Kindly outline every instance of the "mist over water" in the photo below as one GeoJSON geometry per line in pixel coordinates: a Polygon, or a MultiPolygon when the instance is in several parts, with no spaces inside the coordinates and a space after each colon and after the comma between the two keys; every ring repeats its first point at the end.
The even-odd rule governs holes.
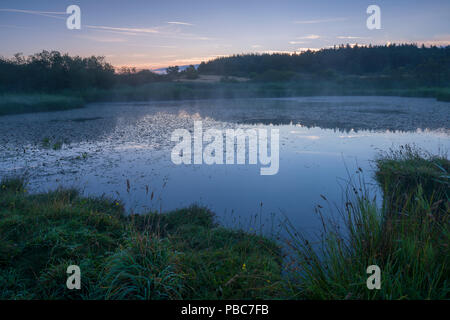
{"type": "Polygon", "coordinates": [[[314,207],[319,203],[323,205],[322,195],[338,206],[342,201],[342,191],[349,177],[360,167],[369,183],[373,183],[376,194],[372,161],[379,152],[405,144],[414,144],[431,152],[450,149],[450,104],[429,99],[385,97],[304,97],[302,98],[218,100],[134,103],[110,103],[90,105],[86,108],[60,112],[6,116],[0,118],[0,176],[25,174],[29,181],[28,189],[32,192],[50,190],[60,186],[77,188],[87,195],[102,195],[123,201],[129,212],[140,213],[150,210],[167,211],[195,203],[207,206],[215,212],[222,223],[232,226],[262,228],[267,231],[277,224],[277,220],[287,216],[293,224],[306,230],[316,228],[319,222],[314,213],[314,207]],[[192,131],[196,120],[202,120],[203,129],[276,128],[280,130],[280,161],[278,174],[271,176],[260,176],[260,165],[174,165],[170,157],[174,143],[169,139],[176,128],[192,131]]]}

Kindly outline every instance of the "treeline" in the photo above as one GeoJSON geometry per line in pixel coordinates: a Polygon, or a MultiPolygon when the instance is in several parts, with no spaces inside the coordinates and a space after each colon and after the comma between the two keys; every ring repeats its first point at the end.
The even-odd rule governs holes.
{"type": "Polygon", "coordinates": [[[225,76],[235,76],[248,77],[252,79],[266,81],[282,81],[293,80],[297,74],[312,74],[330,78],[340,75],[374,75],[392,77],[400,76],[414,78],[418,83],[433,86],[449,85],[450,79],[450,46],[444,47],[427,47],[408,44],[400,45],[394,45],[380,46],[356,46],[344,45],[328,49],[323,49],[319,51],[310,51],[294,54],[251,54],[235,55],[228,57],[222,57],[205,63],[201,63],[198,69],[199,74],[213,74],[225,76]]]}
{"type": "Polygon", "coordinates": [[[0,92],[22,91],[39,92],[60,92],[65,90],[104,89],[109,89],[116,85],[133,86],[140,86],[148,83],[173,81],[180,78],[193,79],[198,78],[198,73],[193,65],[181,71],[178,66],[168,67],[166,74],[158,74],[149,70],[136,70],[136,68],[124,67],[117,70],[101,56],[93,56],[85,58],[78,56],[72,56],[55,51],[45,51],[26,57],[18,53],[11,59],[0,57],[0,92]]]}
{"type": "Polygon", "coordinates": [[[304,84],[316,79],[324,80],[345,86],[351,85],[356,79],[367,87],[382,88],[447,87],[450,82],[450,47],[419,47],[414,45],[364,46],[351,46],[347,45],[318,51],[308,51],[296,54],[253,54],[235,55],[201,63],[197,70],[193,65],[183,70],[177,66],[168,67],[165,74],[158,74],[149,70],[137,70],[133,68],[122,68],[117,70],[102,57],[96,56],[87,57],[71,56],[55,51],[45,51],[26,57],[18,53],[10,59],[0,57],[0,92],[21,92],[58,93],[66,91],[82,91],[88,89],[110,89],[116,86],[127,87],[136,87],[155,82],[169,82],[181,79],[194,79],[207,74],[221,75],[223,82],[233,82],[232,76],[245,77],[257,82],[291,82],[304,84]]]}
{"type": "Polygon", "coordinates": [[[138,71],[135,68],[123,67],[119,69],[116,75],[116,83],[120,85],[138,86],[154,82],[163,82],[172,81],[183,78],[186,79],[197,79],[199,76],[196,68],[192,64],[183,70],[182,70],[177,66],[171,66],[167,68],[165,74],[159,74],[147,69],[138,71]]]}
{"type": "Polygon", "coordinates": [[[0,58],[0,90],[5,91],[22,91],[57,92],[66,89],[105,88],[109,88],[113,85],[115,72],[113,66],[106,62],[104,58],[95,56],[84,58],[77,56],[71,56],[55,51],[45,51],[26,57],[18,53],[11,59],[0,58]]]}

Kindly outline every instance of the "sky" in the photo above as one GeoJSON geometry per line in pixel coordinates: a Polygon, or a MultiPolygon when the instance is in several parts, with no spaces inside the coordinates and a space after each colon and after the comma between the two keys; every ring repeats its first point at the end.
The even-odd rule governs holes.
{"type": "Polygon", "coordinates": [[[74,55],[88,56],[93,55],[105,56],[108,61],[116,67],[128,66],[153,69],[176,65],[195,64],[221,56],[244,53],[283,52],[300,52],[308,49],[315,50],[341,44],[356,44],[415,43],[429,45],[450,45],[450,1],[446,0],[338,0],[279,0],[275,1],[261,0],[166,0],[162,1],[144,0],[38,0],[0,0],[0,56],[9,57],[16,53],[31,54],[46,50],[56,50],[74,55]],[[77,4],[81,10],[81,30],[69,30],[66,26],[66,7],[77,4]],[[381,30],[369,30],[366,25],[368,5],[378,5],[381,10],[381,30]]]}

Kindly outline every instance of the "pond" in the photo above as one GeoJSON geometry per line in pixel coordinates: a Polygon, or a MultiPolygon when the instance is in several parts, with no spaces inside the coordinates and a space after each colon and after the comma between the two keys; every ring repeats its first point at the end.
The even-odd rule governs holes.
{"type": "Polygon", "coordinates": [[[166,211],[196,203],[207,206],[216,213],[221,223],[231,226],[269,230],[277,228],[278,221],[287,217],[298,229],[309,230],[316,228],[320,222],[313,210],[318,203],[325,207],[323,196],[327,199],[330,207],[341,205],[347,181],[360,167],[367,183],[377,189],[373,177],[373,160],[380,152],[406,144],[414,144],[430,152],[447,151],[450,146],[450,104],[432,99],[388,97],[300,97],[298,98],[183,101],[171,101],[136,103],[111,103],[91,104],[83,109],[55,112],[0,117],[0,176],[27,175],[29,192],[52,190],[60,186],[77,188],[87,195],[102,195],[123,201],[129,212],[166,211]],[[176,143],[170,140],[175,129],[193,130],[195,121],[202,121],[203,129],[279,129],[279,172],[274,175],[260,175],[260,165],[243,164],[239,165],[175,164],[171,161],[171,152],[176,143]]]}

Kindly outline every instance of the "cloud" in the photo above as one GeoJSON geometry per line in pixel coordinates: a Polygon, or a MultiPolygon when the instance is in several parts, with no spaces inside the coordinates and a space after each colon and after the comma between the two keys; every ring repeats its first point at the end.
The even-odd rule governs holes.
{"type": "MultiPolygon", "coordinates": [[[[173,27],[179,25],[191,26],[191,23],[179,21],[169,21],[170,26],[165,25],[161,26],[148,28],[134,27],[121,27],[107,26],[87,25],[83,24],[82,28],[90,29],[96,31],[100,31],[132,36],[147,35],[157,35],[162,37],[186,40],[214,40],[211,38],[187,33],[183,33],[173,27]]],[[[46,11],[29,10],[0,8],[0,12],[22,13],[36,15],[65,20],[67,14],[66,12],[46,11]]]]}
{"type": "Polygon", "coordinates": [[[352,36],[339,36],[336,38],[341,39],[370,39],[370,37],[366,37],[352,36]]]}
{"type": "Polygon", "coordinates": [[[255,44],[250,47],[254,48],[261,48],[262,46],[258,44],[255,44]]]}
{"type": "Polygon", "coordinates": [[[321,36],[312,34],[310,35],[309,35],[302,37],[297,37],[297,39],[304,39],[313,40],[321,38],[321,36]]]}
{"type": "Polygon", "coordinates": [[[168,23],[168,24],[183,25],[189,26],[193,26],[193,24],[185,22],[175,21],[171,21],[166,23],[168,23]]]}
{"type": "Polygon", "coordinates": [[[103,30],[114,31],[129,33],[134,34],[156,34],[161,32],[156,29],[157,28],[137,28],[119,27],[99,26],[89,25],[85,25],[86,28],[103,30]]]}
{"type": "Polygon", "coordinates": [[[348,20],[348,18],[344,18],[342,17],[340,18],[332,18],[326,19],[308,20],[294,21],[295,24],[315,24],[322,23],[335,22],[339,22],[348,20]]]}
{"type": "Polygon", "coordinates": [[[0,11],[7,12],[16,12],[20,13],[39,14],[49,14],[64,15],[67,13],[65,12],[47,11],[26,10],[18,9],[10,9],[0,8],[0,11]]]}
{"type": "Polygon", "coordinates": [[[209,55],[211,56],[207,56],[195,57],[185,58],[173,60],[170,61],[170,65],[182,65],[195,64],[199,64],[200,62],[207,61],[221,57],[227,56],[225,55],[209,55]]]}
{"type": "Polygon", "coordinates": [[[140,36],[149,35],[162,37],[166,38],[170,38],[186,40],[201,40],[203,41],[212,40],[212,38],[197,35],[188,33],[183,33],[178,30],[172,28],[167,26],[161,26],[150,28],[123,27],[97,26],[91,25],[87,25],[84,27],[98,31],[102,31],[113,32],[130,35],[136,36],[140,36]]]}
{"type": "Polygon", "coordinates": [[[67,15],[67,13],[65,12],[44,11],[29,10],[15,9],[4,8],[0,8],[0,12],[20,13],[30,14],[35,15],[43,16],[58,19],[65,19],[65,17],[61,17],[60,15],[67,15]]]}
{"type": "Polygon", "coordinates": [[[105,43],[122,43],[127,41],[126,39],[120,38],[116,38],[100,37],[84,35],[78,35],[75,37],[82,39],[92,40],[93,41],[105,43]]]}
{"type": "Polygon", "coordinates": [[[291,41],[288,43],[294,45],[299,44],[304,44],[307,42],[303,41],[291,41]]]}
{"type": "MultiPolygon", "coordinates": [[[[226,56],[227,55],[211,55],[209,56],[203,56],[186,58],[176,59],[165,59],[158,61],[144,63],[138,64],[140,63],[133,63],[133,66],[138,69],[154,69],[165,68],[168,66],[179,65],[183,65],[198,64],[204,61],[212,60],[213,59],[226,56]]],[[[120,68],[124,66],[129,66],[129,64],[125,65],[121,64],[113,64],[116,69],[120,68]]],[[[162,56],[158,58],[166,58],[168,57],[162,56]]]]}

